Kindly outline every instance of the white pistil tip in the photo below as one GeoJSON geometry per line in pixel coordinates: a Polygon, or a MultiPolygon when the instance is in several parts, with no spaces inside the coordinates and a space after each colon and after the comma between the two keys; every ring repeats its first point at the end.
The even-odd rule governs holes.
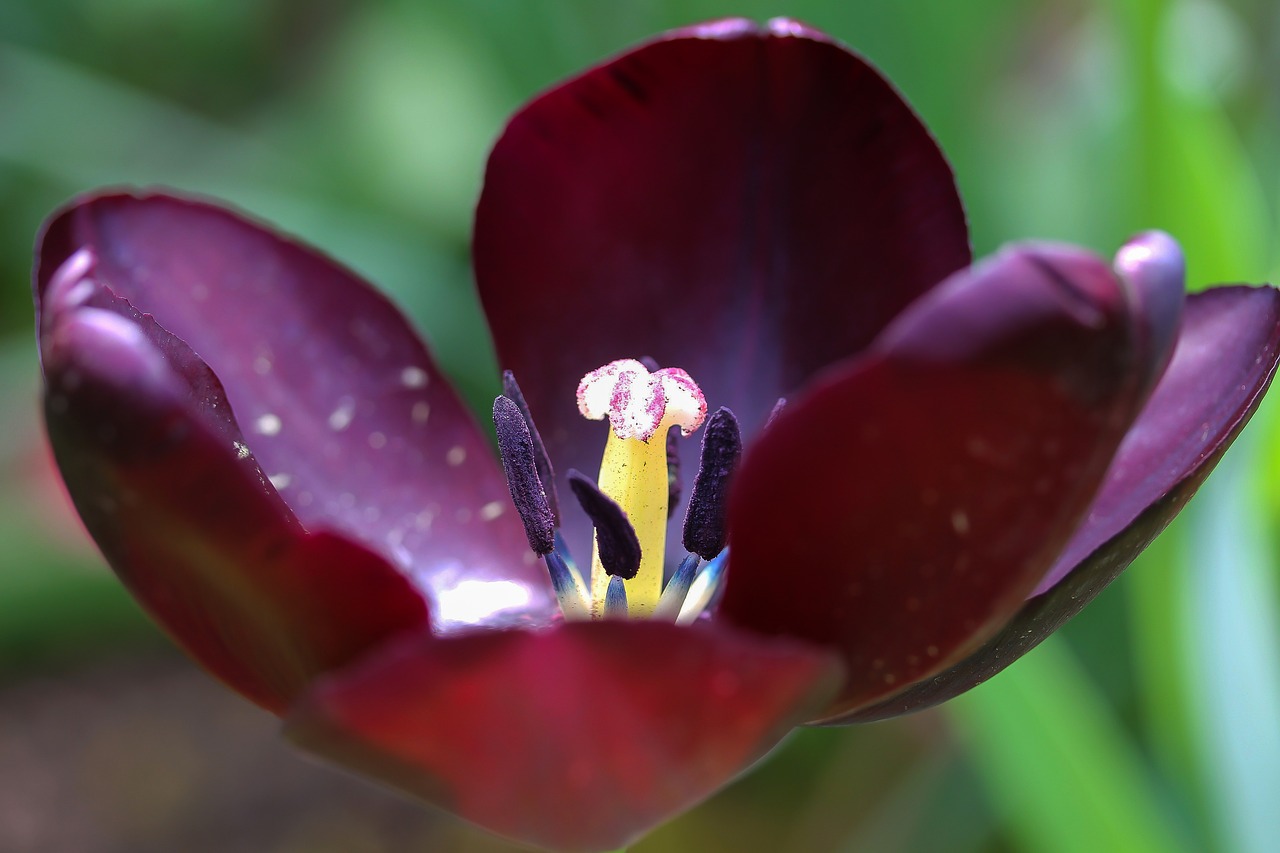
{"type": "Polygon", "coordinates": [[[665,368],[652,373],[635,359],[621,359],[592,371],[582,378],[577,391],[578,409],[587,419],[600,420],[608,416],[613,433],[622,439],[632,438],[647,441],[660,431],[673,426],[679,426],[683,435],[688,436],[701,425],[708,413],[705,397],[697,385],[685,371],[678,368],[665,368]]]}

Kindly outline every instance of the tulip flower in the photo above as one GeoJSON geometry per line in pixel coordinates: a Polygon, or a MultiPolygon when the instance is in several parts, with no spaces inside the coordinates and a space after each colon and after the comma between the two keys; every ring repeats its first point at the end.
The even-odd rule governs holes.
{"type": "Polygon", "coordinates": [[[395,306],[339,263],[228,208],[163,192],[88,194],[56,213],[42,233],[35,284],[48,433],[76,507],[115,572],[177,643],[224,683],[284,719],[287,735],[306,749],[511,838],[552,849],[597,850],[622,846],[728,783],[800,724],[838,724],[889,717],[933,705],[987,679],[1049,635],[1115,577],[1188,500],[1254,411],[1278,364],[1280,299],[1271,287],[1228,286],[1185,297],[1183,256],[1169,235],[1142,233],[1107,262],[1080,247],[1019,243],[975,264],[950,167],[913,111],[867,61],[796,22],[728,20],[671,32],[548,90],[513,116],[489,158],[473,234],[476,284],[507,380],[493,411],[502,457],[395,306]]]}

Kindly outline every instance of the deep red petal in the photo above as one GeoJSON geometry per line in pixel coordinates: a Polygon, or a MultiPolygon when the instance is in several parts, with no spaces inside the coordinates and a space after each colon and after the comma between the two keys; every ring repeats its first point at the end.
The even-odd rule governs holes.
{"type": "Polygon", "coordinates": [[[542,567],[524,558],[528,548],[491,448],[399,311],[367,284],[329,259],[213,204],[159,194],[92,196],[73,204],[51,221],[42,241],[37,287],[42,300],[55,271],[78,250],[88,251],[94,281],[148,314],[197,354],[196,364],[178,368],[189,375],[208,365],[221,384],[249,448],[297,518],[308,529],[335,529],[361,542],[407,572],[436,599],[437,629],[479,617],[476,606],[456,614],[448,609],[449,593],[461,582],[513,582],[526,590],[521,610],[544,617],[553,607],[542,567]]]}
{"type": "Polygon", "coordinates": [[[888,695],[960,659],[1012,615],[1064,545],[1092,498],[1137,407],[1152,363],[1166,361],[1144,341],[1151,318],[1129,313],[1139,302],[1099,258],[1066,247],[1034,246],[1011,250],[949,279],[891,325],[868,353],[795,401],[748,452],[730,498],[730,575],[719,615],[742,627],[826,645],[842,651],[850,679],[829,714],[838,714],[888,695]]]}
{"type": "MultiPolygon", "coordinates": [[[[889,84],[865,61],[819,34],[785,20],[765,25],[735,19],[676,32],[629,52],[543,94],[514,116],[491,155],[477,214],[474,243],[476,275],[502,366],[514,370],[558,469],[596,470],[606,435],[599,424],[582,420],[573,405],[575,385],[585,373],[618,358],[652,356],[662,365],[684,368],[699,383],[713,407],[727,405],[739,416],[748,437],[758,429],[779,397],[790,393],[825,366],[859,351],[907,304],[969,260],[966,224],[949,167],[925,128],[889,84]]],[[[685,470],[696,470],[697,442],[684,442],[685,470]]]]}
{"type": "Polygon", "coordinates": [[[411,640],[316,685],[293,715],[287,732],[305,748],[432,802],[501,835],[558,850],[601,850],[623,847],[654,826],[703,799],[766,752],[829,696],[840,680],[833,656],[791,642],[771,641],[728,630],[634,621],[574,622],[545,632],[493,632],[411,640]]]}
{"type": "Polygon", "coordinates": [[[150,613],[195,658],[239,692],[268,708],[279,712],[319,673],[346,664],[398,632],[427,628],[427,605],[412,584],[382,558],[337,535],[305,532],[268,483],[225,409],[204,408],[194,416],[192,401],[217,399],[219,390],[210,373],[181,373],[176,367],[199,365],[191,352],[149,320],[135,315],[91,285],[75,293],[74,281],[43,306],[41,345],[46,382],[46,420],[57,460],[79,512],[113,568],[150,613]]]}
{"type": "Polygon", "coordinates": [[[961,663],[893,698],[835,722],[851,722],[885,718],[946,701],[998,673],[1049,636],[1097,595],[1138,555],[1190,499],[1257,407],[1276,370],[1280,349],[1280,294],[1270,288],[1223,287],[1191,296],[1175,356],[1152,398],[1122,444],[1088,516],[1036,592],[1002,630],[961,663]]]}

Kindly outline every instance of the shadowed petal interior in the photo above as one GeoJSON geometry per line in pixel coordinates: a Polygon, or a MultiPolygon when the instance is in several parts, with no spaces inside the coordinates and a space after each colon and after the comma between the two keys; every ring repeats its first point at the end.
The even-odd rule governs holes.
{"type": "MultiPolygon", "coordinates": [[[[760,428],[775,402],[829,364],[859,351],[906,305],[970,259],[965,221],[950,169],[928,132],[891,86],[859,56],[796,23],[731,20],[673,32],[546,92],[514,116],[491,154],[476,217],[474,255],[479,290],[503,367],[514,370],[558,469],[595,470],[605,434],[573,409],[573,380],[614,359],[652,356],[659,364],[682,368],[697,380],[712,405],[732,408],[748,437],[760,428]]],[[[572,512],[565,519],[575,549],[589,541],[589,528],[572,512]]],[[[680,446],[685,470],[696,470],[697,442],[680,446]]]]}

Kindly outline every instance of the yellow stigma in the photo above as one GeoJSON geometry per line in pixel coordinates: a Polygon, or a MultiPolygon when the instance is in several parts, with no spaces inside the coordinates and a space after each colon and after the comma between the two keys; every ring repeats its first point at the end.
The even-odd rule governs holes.
{"type": "MultiPolygon", "coordinates": [[[[641,547],[641,563],[637,576],[625,582],[628,610],[630,617],[644,617],[652,614],[662,591],[669,490],[666,441],[669,428],[679,426],[684,436],[693,433],[705,419],[707,407],[702,392],[685,371],[672,367],[651,373],[639,361],[628,359],[615,361],[586,375],[578,385],[578,408],[585,418],[598,420],[608,417],[611,426],[602,461],[597,486],[623,509],[635,531],[641,547]]],[[[609,579],[599,559],[598,544],[593,544],[591,579],[591,610],[593,618],[602,618],[609,579]]]]}

